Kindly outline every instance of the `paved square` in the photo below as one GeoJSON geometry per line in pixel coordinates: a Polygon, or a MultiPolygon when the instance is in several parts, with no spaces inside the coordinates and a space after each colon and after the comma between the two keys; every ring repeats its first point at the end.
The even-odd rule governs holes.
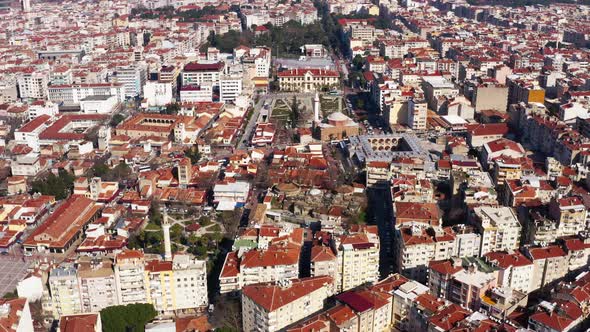
{"type": "Polygon", "coordinates": [[[26,273],[27,269],[31,262],[23,262],[22,257],[8,256],[0,256],[0,297],[7,293],[15,290],[18,282],[26,273]]]}

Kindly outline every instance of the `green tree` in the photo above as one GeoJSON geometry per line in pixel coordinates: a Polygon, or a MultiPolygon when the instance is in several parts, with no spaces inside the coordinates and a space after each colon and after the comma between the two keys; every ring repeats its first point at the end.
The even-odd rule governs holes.
{"type": "Polygon", "coordinates": [[[176,115],[180,110],[180,105],[177,103],[171,103],[165,106],[167,107],[159,113],[163,114],[176,115]]]}
{"type": "Polygon", "coordinates": [[[190,159],[192,164],[198,163],[200,161],[201,157],[201,155],[199,151],[197,146],[193,146],[184,151],[184,155],[190,159]]]}
{"type": "Polygon", "coordinates": [[[296,96],[294,96],[292,100],[291,107],[290,119],[292,124],[293,129],[294,128],[296,127],[300,117],[300,113],[299,104],[296,96]]]}
{"type": "Polygon", "coordinates": [[[162,219],[162,214],[160,211],[160,206],[159,202],[155,201],[152,201],[152,203],[150,207],[148,215],[149,215],[149,223],[152,223],[156,225],[161,225],[162,219]]]}
{"type": "Polygon", "coordinates": [[[57,176],[51,173],[44,178],[33,181],[31,188],[31,193],[35,193],[38,192],[44,195],[50,195],[54,196],[59,200],[67,198],[71,192],[73,185],[75,177],[70,173],[63,169],[59,169],[57,176]]]}
{"type": "Polygon", "coordinates": [[[110,122],[111,127],[115,127],[124,120],[125,120],[125,116],[119,113],[116,113],[112,118],[110,122]]]}
{"type": "Polygon", "coordinates": [[[137,304],[120,305],[108,307],[101,310],[100,313],[103,331],[108,332],[122,332],[129,331],[140,332],[145,330],[145,325],[157,316],[157,312],[152,304],[142,303],[135,303],[137,304]]]}

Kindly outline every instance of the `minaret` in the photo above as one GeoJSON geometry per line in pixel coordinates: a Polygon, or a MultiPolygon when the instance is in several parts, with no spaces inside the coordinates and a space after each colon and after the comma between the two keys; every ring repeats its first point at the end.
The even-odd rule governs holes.
{"type": "Polygon", "coordinates": [[[314,99],[314,121],[317,123],[319,123],[320,101],[318,92],[316,90],[316,93],[314,99]]]}
{"type": "Polygon", "coordinates": [[[167,261],[171,261],[172,259],[171,243],[170,236],[170,228],[171,226],[169,222],[169,218],[167,213],[168,212],[164,211],[163,216],[162,226],[163,230],[164,240],[165,252],[164,259],[167,261]]]}
{"type": "Polygon", "coordinates": [[[22,9],[24,12],[28,12],[30,11],[31,3],[30,5],[30,0],[22,0],[22,9]]]}

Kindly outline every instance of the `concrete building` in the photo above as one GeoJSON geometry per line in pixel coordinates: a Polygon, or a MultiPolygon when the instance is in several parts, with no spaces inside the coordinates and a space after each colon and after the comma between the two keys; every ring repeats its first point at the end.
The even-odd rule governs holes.
{"type": "Polygon", "coordinates": [[[98,312],[104,308],[119,304],[118,300],[116,282],[111,260],[106,258],[90,258],[85,256],[80,258],[77,269],[77,274],[80,292],[82,312],[98,312]]]}
{"type": "Polygon", "coordinates": [[[520,233],[522,228],[513,209],[508,207],[477,206],[470,212],[471,222],[481,235],[481,245],[478,256],[482,256],[489,252],[507,250],[517,250],[520,244],[520,233]]]}
{"type": "Polygon", "coordinates": [[[173,90],[173,86],[172,82],[166,81],[148,81],[144,87],[144,97],[147,101],[148,107],[160,107],[165,106],[173,102],[174,98],[173,90]]]}
{"type": "Polygon", "coordinates": [[[141,251],[130,250],[118,254],[115,259],[115,266],[114,270],[117,289],[118,302],[120,305],[124,305],[134,303],[147,303],[147,287],[144,281],[146,276],[144,255],[141,251]]]}
{"type": "Polygon", "coordinates": [[[277,74],[279,85],[281,91],[288,91],[309,92],[322,90],[322,88],[330,88],[338,86],[340,82],[340,77],[338,72],[336,71],[321,69],[313,69],[310,68],[306,69],[295,69],[282,71],[277,74]]]}
{"type": "Polygon", "coordinates": [[[242,91],[242,78],[238,76],[224,76],[220,78],[219,95],[219,100],[222,102],[231,102],[235,101],[237,97],[241,95],[242,91]]]}
{"type": "Polygon", "coordinates": [[[74,314],[82,312],[80,290],[77,275],[77,271],[73,264],[65,263],[52,270],[49,275],[49,290],[51,295],[52,309],[52,313],[53,317],[58,318],[62,315],[74,314]]]}
{"type": "Polygon", "coordinates": [[[0,299],[0,330],[5,331],[23,332],[34,331],[33,322],[29,305],[29,301],[25,298],[19,298],[15,299],[0,299]]]}
{"type": "Polygon", "coordinates": [[[182,75],[182,86],[191,85],[201,85],[205,83],[209,83],[213,86],[219,86],[219,81],[221,77],[225,70],[225,63],[220,61],[215,63],[203,63],[193,62],[186,64],[183,70],[182,75]]]}
{"type": "Polygon", "coordinates": [[[376,235],[357,234],[351,235],[344,235],[337,240],[337,257],[339,268],[338,268],[341,279],[338,283],[342,292],[353,288],[365,283],[378,281],[379,275],[379,241],[376,235]]]}
{"type": "Polygon", "coordinates": [[[17,79],[20,96],[20,98],[25,99],[43,99],[47,98],[48,94],[48,89],[49,77],[47,72],[30,71],[25,73],[20,74],[17,79]]]}
{"type": "Polygon", "coordinates": [[[80,101],[89,96],[98,95],[112,95],[116,96],[119,102],[125,102],[126,92],[124,85],[120,83],[97,83],[95,84],[86,84],[60,85],[50,86],[48,89],[48,99],[53,102],[58,103],[62,102],[67,105],[79,105],[80,101]]]}
{"type": "Polygon", "coordinates": [[[88,114],[110,114],[114,112],[119,107],[119,102],[116,96],[110,95],[94,95],[86,97],[80,101],[80,105],[81,113],[88,114]]]}
{"type": "Polygon", "coordinates": [[[500,85],[485,83],[487,84],[480,84],[476,85],[473,91],[472,102],[476,112],[479,112],[483,110],[496,110],[502,112],[507,112],[508,100],[508,86],[500,85]]]}
{"type": "Polygon", "coordinates": [[[568,259],[567,255],[563,249],[556,245],[549,245],[551,246],[539,247],[529,247],[525,249],[525,255],[532,260],[534,266],[531,283],[531,289],[534,290],[545,286],[556,280],[565,276],[568,271],[568,259]]]}
{"type": "Polygon", "coordinates": [[[185,85],[181,87],[180,92],[180,101],[184,103],[187,102],[211,102],[213,99],[213,91],[211,83],[204,83],[200,85],[185,85]]]}
{"type": "Polygon", "coordinates": [[[133,98],[143,96],[143,88],[146,82],[147,76],[146,68],[141,65],[132,65],[126,66],[117,67],[113,73],[112,78],[111,76],[110,81],[118,83],[123,85],[125,97],[129,98],[133,98]]]}
{"type": "Polygon", "coordinates": [[[408,109],[407,114],[408,116],[407,123],[410,128],[414,130],[426,130],[427,126],[427,104],[425,100],[409,100],[408,103],[408,109]]]}
{"type": "Polygon", "coordinates": [[[327,276],[323,276],[283,281],[279,283],[263,283],[244,287],[242,291],[242,314],[243,330],[248,331],[267,331],[271,332],[278,331],[322,309],[327,298],[332,295],[333,279],[327,276]]]}
{"type": "Polygon", "coordinates": [[[531,277],[534,271],[534,266],[531,260],[518,251],[508,252],[510,251],[498,251],[485,254],[484,259],[490,264],[497,269],[497,285],[500,287],[506,287],[520,291],[526,294],[536,289],[533,286],[531,277]]]}

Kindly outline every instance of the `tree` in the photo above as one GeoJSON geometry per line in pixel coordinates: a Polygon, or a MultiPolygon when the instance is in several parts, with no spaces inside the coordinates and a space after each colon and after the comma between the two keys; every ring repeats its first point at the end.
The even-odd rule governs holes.
{"type": "Polygon", "coordinates": [[[150,207],[148,215],[149,215],[149,222],[159,226],[160,224],[161,226],[162,219],[162,215],[160,211],[160,206],[159,202],[155,201],[152,201],[152,203],[150,207]]]}
{"type": "Polygon", "coordinates": [[[199,151],[197,146],[193,146],[184,151],[185,157],[188,157],[191,161],[192,164],[198,163],[200,161],[201,157],[201,155],[199,151]]]}
{"type": "Polygon", "coordinates": [[[291,108],[291,112],[290,116],[292,127],[294,128],[296,127],[300,117],[300,113],[298,101],[296,96],[294,96],[292,100],[291,108]]]}
{"type": "Polygon", "coordinates": [[[160,112],[162,114],[175,115],[180,111],[180,105],[177,103],[171,103],[167,105],[166,104],[166,108],[160,112]]]}
{"type": "Polygon", "coordinates": [[[125,116],[119,113],[116,113],[112,118],[110,122],[110,126],[113,127],[115,127],[124,120],[125,120],[125,116]]]}
{"type": "Polygon", "coordinates": [[[142,303],[112,306],[102,309],[100,313],[103,331],[108,332],[116,332],[129,331],[140,332],[145,330],[145,325],[156,317],[157,313],[153,305],[154,304],[142,303]]]}
{"type": "Polygon", "coordinates": [[[68,197],[73,187],[74,179],[75,179],[73,175],[62,168],[58,172],[58,177],[51,172],[47,177],[33,181],[31,188],[31,193],[40,193],[44,195],[50,195],[54,196],[58,200],[64,199],[68,197]]]}

